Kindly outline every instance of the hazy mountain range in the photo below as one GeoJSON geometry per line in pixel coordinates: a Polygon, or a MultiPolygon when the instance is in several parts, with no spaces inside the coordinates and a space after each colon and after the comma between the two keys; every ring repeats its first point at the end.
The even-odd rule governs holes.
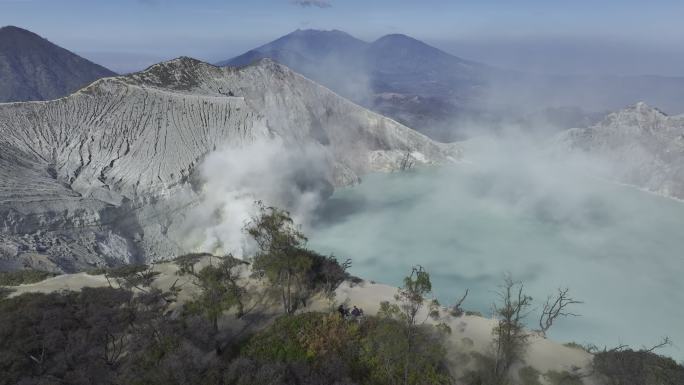
{"type": "Polygon", "coordinates": [[[684,113],[684,78],[652,76],[588,76],[540,75],[496,68],[457,57],[405,35],[388,35],[369,44],[340,31],[299,30],[236,57],[217,64],[222,65],[245,65],[256,59],[268,57],[280,62],[360,104],[393,118],[438,140],[448,141],[465,137],[473,133],[507,125],[540,126],[560,129],[587,125],[607,111],[644,101],[673,113],[684,113]]]}
{"type": "Polygon", "coordinates": [[[385,36],[371,43],[364,42],[342,31],[297,30],[272,42],[257,48],[235,58],[218,63],[220,65],[241,66],[261,58],[271,58],[330,88],[341,95],[393,118],[433,137],[445,140],[454,139],[442,133],[448,129],[444,124],[466,116],[475,118],[485,113],[478,108],[485,104],[483,87],[492,77],[501,76],[506,72],[453,56],[412,38],[398,34],[385,36]]]}
{"type": "Polygon", "coordinates": [[[101,66],[82,58],[67,50],[62,48],[31,32],[17,27],[7,26],[0,29],[0,102],[6,102],[36,100],[47,100],[62,97],[100,78],[115,75],[115,73],[101,66]]]}
{"type": "MultiPolygon", "coordinates": [[[[243,66],[262,58],[270,58],[283,64],[359,104],[394,119],[435,139],[446,142],[509,126],[547,130],[585,127],[596,123],[606,112],[644,101],[673,114],[684,112],[684,78],[653,76],[588,76],[540,75],[497,68],[460,58],[405,35],[388,35],[369,43],[341,31],[298,30],[234,58],[223,61],[218,65],[243,66]]],[[[14,27],[4,27],[0,33],[0,101],[46,100],[64,96],[97,78],[112,76],[112,72],[75,55],[30,32],[14,27]]]]}

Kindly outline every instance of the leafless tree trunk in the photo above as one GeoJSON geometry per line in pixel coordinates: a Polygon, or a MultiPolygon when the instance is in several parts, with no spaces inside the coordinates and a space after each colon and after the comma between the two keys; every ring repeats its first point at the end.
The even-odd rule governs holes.
{"type": "Polygon", "coordinates": [[[464,314],[464,310],[462,309],[462,305],[467,297],[469,293],[469,289],[466,289],[466,290],[463,296],[458,300],[456,304],[452,306],[451,313],[453,315],[457,317],[459,317],[464,314]]]}
{"type": "Polygon", "coordinates": [[[499,293],[500,300],[500,304],[494,306],[495,312],[500,318],[498,323],[494,330],[496,352],[494,373],[497,378],[503,378],[514,363],[521,358],[524,353],[529,335],[525,332],[523,321],[527,314],[527,310],[531,304],[532,298],[524,293],[524,285],[520,282],[515,282],[510,276],[506,276],[503,284],[499,293]]]}

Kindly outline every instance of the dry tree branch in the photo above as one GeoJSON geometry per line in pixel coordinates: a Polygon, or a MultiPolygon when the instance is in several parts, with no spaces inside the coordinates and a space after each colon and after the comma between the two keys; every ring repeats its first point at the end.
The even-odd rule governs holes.
{"type": "Polygon", "coordinates": [[[462,310],[462,305],[467,297],[469,293],[469,289],[467,288],[463,296],[452,306],[451,310],[451,314],[455,316],[460,316],[465,313],[463,309],[462,310]]]}
{"type": "Polygon", "coordinates": [[[542,313],[539,319],[539,325],[540,327],[539,331],[543,337],[546,337],[546,333],[551,327],[557,318],[571,316],[576,317],[580,315],[566,311],[569,306],[576,304],[582,304],[582,301],[578,301],[569,296],[569,288],[559,288],[556,296],[549,296],[543,308],[542,313]]]}

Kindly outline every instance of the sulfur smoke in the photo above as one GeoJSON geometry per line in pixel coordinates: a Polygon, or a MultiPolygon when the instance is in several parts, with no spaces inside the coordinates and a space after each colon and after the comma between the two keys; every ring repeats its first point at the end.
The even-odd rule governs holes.
{"type": "Polygon", "coordinates": [[[252,251],[253,246],[245,236],[243,228],[256,213],[255,201],[289,210],[297,223],[307,226],[314,212],[325,198],[332,194],[333,188],[328,181],[332,163],[316,145],[287,144],[280,139],[258,141],[247,146],[225,148],[209,154],[199,167],[200,189],[200,203],[186,216],[184,246],[192,250],[217,253],[230,253],[241,258],[252,251]]]}

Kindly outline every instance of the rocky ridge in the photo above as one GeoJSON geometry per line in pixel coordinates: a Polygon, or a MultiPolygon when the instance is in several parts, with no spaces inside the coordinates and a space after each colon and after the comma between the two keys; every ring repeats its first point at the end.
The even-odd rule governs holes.
{"type": "Polygon", "coordinates": [[[243,68],[220,68],[189,58],[180,58],[155,65],[140,73],[101,79],[67,97],[52,101],[0,104],[0,269],[12,269],[30,266],[60,271],[74,271],[100,264],[112,264],[170,257],[185,250],[174,239],[178,219],[199,199],[201,184],[196,169],[206,155],[218,149],[238,147],[261,140],[279,139],[294,152],[303,146],[317,146],[325,156],[326,167],[325,182],[336,187],[356,183],[365,172],[398,170],[407,156],[416,164],[442,162],[459,158],[460,152],[455,147],[436,143],[397,122],[364,109],[281,65],[267,59],[243,68]]]}
{"type": "Polygon", "coordinates": [[[673,198],[684,199],[684,116],[669,116],[661,111],[644,103],[638,103],[625,109],[607,115],[600,123],[588,128],[576,128],[563,132],[555,138],[555,146],[563,151],[575,154],[589,155],[607,169],[606,174],[614,180],[639,187],[649,191],[673,198]]]}

